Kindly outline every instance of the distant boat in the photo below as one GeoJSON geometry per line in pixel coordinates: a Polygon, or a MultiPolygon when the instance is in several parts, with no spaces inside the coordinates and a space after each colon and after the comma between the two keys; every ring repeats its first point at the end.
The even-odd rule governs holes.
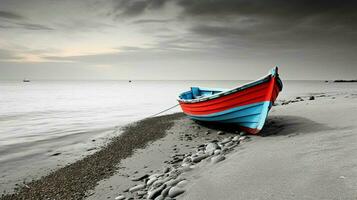
{"type": "Polygon", "coordinates": [[[23,79],[23,82],[30,82],[30,80],[28,79],[23,79]]]}
{"type": "Polygon", "coordinates": [[[283,86],[278,73],[278,67],[272,69],[268,75],[256,81],[231,89],[219,89],[209,88],[191,87],[191,90],[181,93],[178,98],[179,103],[184,113],[193,119],[201,121],[206,121],[224,123],[232,123],[238,125],[240,129],[251,134],[256,134],[260,132],[264,125],[269,111],[271,108],[283,86]]]}
{"type": "Polygon", "coordinates": [[[130,80],[127,82],[131,83],[133,81],[130,80]]]}

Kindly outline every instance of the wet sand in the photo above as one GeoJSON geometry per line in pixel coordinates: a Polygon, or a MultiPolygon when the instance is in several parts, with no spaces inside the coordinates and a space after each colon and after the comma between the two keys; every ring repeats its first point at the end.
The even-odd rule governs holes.
{"type": "Polygon", "coordinates": [[[142,148],[150,142],[156,140],[165,136],[166,130],[173,126],[173,121],[183,115],[181,114],[173,114],[173,115],[151,118],[146,119],[126,127],[121,135],[112,139],[110,143],[97,152],[88,156],[83,159],[59,169],[40,179],[22,185],[15,194],[4,195],[0,198],[4,200],[13,199],[81,199],[85,197],[88,190],[93,189],[96,185],[98,181],[111,176],[118,170],[118,164],[123,159],[128,157],[133,154],[134,150],[138,148],[142,148]]]}

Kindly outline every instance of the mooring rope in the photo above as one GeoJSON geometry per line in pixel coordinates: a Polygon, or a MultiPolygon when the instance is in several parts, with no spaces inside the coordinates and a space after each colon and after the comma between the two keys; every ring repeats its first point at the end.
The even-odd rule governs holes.
{"type": "Polygon", "coordinates": [[[178,106],[180,104],[177,104],[173,106],[164,110],[157,113],[153,115],[149,116],[150,117],[154,117],[160,114],[170,110],[178,106]]]}

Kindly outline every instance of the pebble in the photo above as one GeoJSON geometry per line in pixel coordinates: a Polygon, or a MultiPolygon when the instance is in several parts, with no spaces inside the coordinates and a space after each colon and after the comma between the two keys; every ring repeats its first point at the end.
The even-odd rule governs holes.
{"type": "Polygon", "coordinates": [[[178,179],[173,179],[166,182],[165,181],[165,185],[170,186],[175,186],[175,185],[185,179],[181,178],[176,178],[178,179]]]}
{"type": "Polygon", "coordinates": [[[164,196],[160,195],[158,196],[153,200],[164,200],[166,198],[164,196]]]}
{"type": "Polygon", "coordinates": [[[192,164],[185,162],[180,166],[184,167],[188,167],[192,164]]]}
{"type": "Polygon", "coordinates": [[[115,196],[115,200],[124,200],[125,198],[125,196],[121,195],[116,197],[115,196]]]}
{"type": "Polygon", "coordinates": [[[130,180],[135,181],[140,181],[145,179],[149,177],[149,175],[147,174],[144,175],[136,178],[133,178],[130,180]]]}
{"type": "Polygon", "coordinates": [[[166,173],[170,171],[170,167],[164,167],[163,172],[164,173],[166,173]]]}
{"type": "Polygon", "coordinates": [[[221,150],[218,150],[218,149],[214,151],[214,155],[219,155],[221,152],[221,150]]]}
{"type": "Polygon", "coordinates": [[[146,184],[149,186],[157,180],[157,177],[153,177],[153,178],[148,180],[146,184]]]}
{"type": "Polygon", "coordinates": [[[241,136],[245,136],[246,134],[247,133],[243,131],[238,134],[241,136]]]}
{"type": "Polygon", "coordinates": [[[183,180],[181,181],[178,183],[177,183],[176,187],[182,188],[186,186],[188,183],[188,181],[187,180],[183,180]]]}
{"type": "Polygon", "coordinates": [[[129,189],[130,190],[128,191],[133,193],[134,192],[145,188],[145,185],[143,184],[139,184],[141,185],[137,185],[129,189]]]}
{"type": "Polygon", "coordinates": [[[233,137],[232,141],[234,142],[239,141],[239,137],[241,136],[236,136],[234,137],[233,137]]]}
{"type": "Polygon", "coordinates": [[[225,144],[226,147],[230,147],[230,146],[234,145],[234,142],[231,141],[225,144]]]}
{"type": "Polygon", "coordinates": [[[153,174],[151,175],[147,178],[151,179],[155,177],[156,178],[162,176],[162,174],[153,174]]]}
{"type": "Polygon", "coordinates": [[[233,145],[227,146],[228,149],[232,149],[236,147],[237,146],[239,145],[236,143],[231,144],[233,145]]]}
{"type": "Polygon", "coordinates": [[[169,191],[168,196],[172,198],[173,198],[185,192],[186,191],[182,189],[177,187],[172,187],[169,191]]]}
{"type": "Polygon", "coordinates": [[[219,162],[225,160],[225,156],[221,155],[218,155],[211,158],[211,163],[213,163],[214,164],[219,162]]]}
{"type": "Polygon", "coordinates": [[[181,168],[182,172],[192,171],[190,170],[192,170],[191,165],[189,166],[185,166],[181,168]]]}
{"type": "Polygon", "coordinates": [[[231,138],[229,136],[228,138],[224,138],[221,142],[221,144],[225,144],[231,141],[231,138]]]}
{"type": "Polygon", "coordinates": [[[208,143],[206,147],[205,146],[205,151],[206,153],[211,155],[215,150],[219,148],[219,146],[215,143],[208,143]]]}
{"type": "Polygon", "coordinates": [[[190,158],[193,160],[191,161],[197,163],[204,159],[208,157],[208,155],[206,154],[202,154],[195,157],[190,158]]]}
{"type": "Polygon", "coordinates": [[[164,181],[160,179],[159,179],[155,181],[152,185],[154,188],[158,187],[164,184],[164,181]]]}
{"type": "Polygon", "coordinates": [[[239,141],[243,141],[244,140],[248,138],[245,136],[241,136],[239,139],[239,141]]]}
{"type": "Polygon", "coordinates": [[[148,192],[142,191],[138,191],[137,194],[139,196],[143,196],[148,192]]]}
{"type": "Polygon", "coordinates": [[[226,133],[222,131],[218,131],[217,134],[220,135],[224,135],[226,133]]]}
{"type": "Polygon", "coordinates": [[[158,196],[160,195],[162,190],[165,189],[166,185],[164,184],[159,187],[155,189],[149,191],[148,194],[147,199],[154,199],[158,196]]]}
{"type": "Polygon", "coordinates": [[[183,163],[188,163],[192,161],[190,157],[186,157],[183,159],[183,163]]]}
{"type": "Polygon", "coordinates": [[[166,187],[161,193],[161,194],[164,198],[165,197],[167,196],[169,191],[171,188],[170,186],[166,187]]]}

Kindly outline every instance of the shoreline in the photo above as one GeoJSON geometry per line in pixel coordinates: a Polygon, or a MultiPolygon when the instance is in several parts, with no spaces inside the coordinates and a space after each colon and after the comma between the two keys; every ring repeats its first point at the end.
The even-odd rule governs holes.
{"type": "MultiPolygon", "coordinates": [[[[1,197],[0,199],[44,199],[49,198],[94,200],[99,199],[141,199],[146,198],[156,190],[155,197],[162,200],[164,196],[160,195],[165,189],[177,188],[179,195],[174,198],[199,199],[206,189],[210,195],[203,196],[207,199],[217,199],[216,191],[224,199],[232,199],[233,193],[238,198],[232,188],[224,190],[227,181],[240,181],[230,177],[219,178],[227,170],[244,177],[246,173],[254,177],[242,182],[240,188],[258,178],[248,170],[252,164],[238,164],[240,157],[247,159],[244,155],[256,151],[260,154],[263,147],[273,143],[294,139],[306,142],[304,138],[314,136],[323,138],[328,136],[320,135],[324,132],[334,132],[341,130],[333,126],[327,125],[332,120],[326,116],[320,116],[318,112],[325,107],[325,104],[338,104],[334,111],[338,108],[345,109],[356,100],[355,94],[324,94],[320,93],[298,97],[288,100],[281,100],[277,102],[273,109],[262,133],[262,137],[251,136],[251,140],[233,127],[210,124],[198,123],[184,117],[183,113],[179,113],[144,119],[136,123],[130,124],[125,128],[123,134],[113,138],[111,142],[96,153],[56,171],[38,180],[27,184],[15,194],[9,194],[1,197]],[[216,146],[211,154],[207,155],[207,146],[216,146]],[[160,182],[153,186],[148,184],[151,179],[160,182]],[[177,182],[169,187],[166,182],[176,180],[177,182]],[[217,176],[217,180],[209,178],[213,172],[217,176]],[[191,160],[203,156],[198,162],[191,160]],[[219,191],[214,187],[209,183],[218,185],[219,191]],[[239,172],[234,166],[241,165],[239,172]],[[307,106],[305,112],[300,108],[307,106]],[[241,145],[247,141],[252,141],[241,145]]],[[[270,161],[260,157],[256,158],[253,153],[252,157],[254,162],[265,161],[268,167],[270,161]]],[[[270,151],[274,151],[284,145],[277,143],[277,147],[270,145],[270,151]]],[[[254,192],[255,188],[247,187],[245,193],[254,192]]],[[[248,199],[254,195],[250,194],[243,199],[248,199]]],[[[347,126],[352,122],[346,122],[347,126]]],[[[275,181],[277,185],[282,184],[275,181]]]]}

